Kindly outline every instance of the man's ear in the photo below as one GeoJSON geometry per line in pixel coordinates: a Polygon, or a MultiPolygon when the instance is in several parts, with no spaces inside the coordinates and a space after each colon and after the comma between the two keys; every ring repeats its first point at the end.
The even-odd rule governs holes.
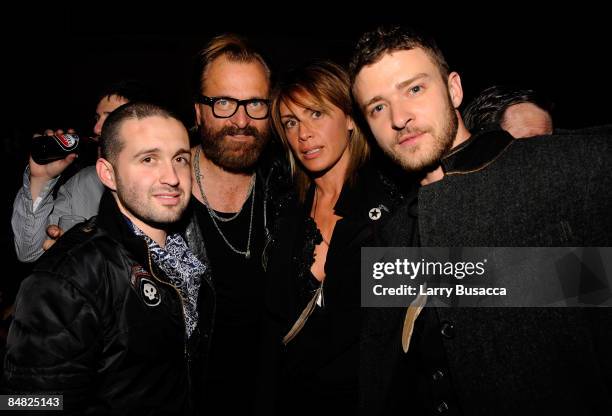
{"type": "Polygon", "coordinates": [[[198,126],[202,125],[202,119],[201,108],[200,104],[196,103],[194,104],[196,119],[196,125],[198,126]]]}
{"type": "Polygon", "coordinates": [[[116,191],[116,182],[114,169],[111,163],[107,160],[103,158],[99,158],[96,163],[96,169],[98,176],[103,184],[107,187],[113,191],[116,191]]]}
{"type": "Polygon", "coordinates": [[[457,72],[453,72],[449,74],[448,81],[448,88],[450,97],[454,107],[456,109],[461,105],[463,98],[463,91],[459,74],[457,72]]]}

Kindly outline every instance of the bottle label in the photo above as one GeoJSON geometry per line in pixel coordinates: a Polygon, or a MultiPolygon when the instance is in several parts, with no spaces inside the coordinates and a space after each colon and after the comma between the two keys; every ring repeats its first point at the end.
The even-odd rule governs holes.
{"type": "Polygon", "coordinates": [[[69,151],[73,149],[78,145],[79,139],[78,135],[72,134],[57,134],[53,136],[57,142],[65,151],[69,151]]]}

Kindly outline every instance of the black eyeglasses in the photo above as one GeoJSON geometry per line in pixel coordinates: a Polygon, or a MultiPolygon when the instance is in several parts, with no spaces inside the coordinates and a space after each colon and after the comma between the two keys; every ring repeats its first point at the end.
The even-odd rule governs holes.
{"type": "Polygon", "coordinates": [[[200,103],[211,106],[214,116],[218,118],[228,118],[233,116],[237,111],[240,106],[244,106],[246,112],[249,117],[256,120],[268,118],[270,101],[266,99],[259,99],[259,98],[243,100],[239,100],[229,97],[208,97],[200,94],[196,100],[200,103]]]}

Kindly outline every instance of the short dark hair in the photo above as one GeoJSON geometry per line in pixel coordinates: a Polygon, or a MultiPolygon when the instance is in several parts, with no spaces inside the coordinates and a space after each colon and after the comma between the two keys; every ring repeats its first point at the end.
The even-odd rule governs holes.
{"type": "Polygon", "coordinates": [[[97,97],[96,104],[104,98],[110,97],[114,95],[125,99],[130,102],[134,101],[145,102],[154,102],[156,97],[155,98],[150,88],[140,81],[132,79],[124,79],[116,81],[112,81],[103,86],[99,92],[97,97]]]}
{"type": "Polygon", "coordinates": [[[466,106],[463,112],[463,119],[467,129],[474,132],[490,127],[501,127],[505,111],[511,106],[516,104],[527,103],[533,104],[552,115],[552,111],[554,106],[551,100],[543,94],[539,93],[532,89],[520,88],[515,86],[505,85],[494,85],[485,89],[466,106]]]}
{"type": "Polygon", "coordinates": [[[353,55],[349,67],[349,74],[352,85],[356,77],[363,67],[370,65],[380,60],[385,54],[405,50],[410,50],[419,48],[429,55],[438,68],[441,75],[445,81],[451,71],[444,56],[434,40],[423,33],[419,33],[413,28],[397,25],[381,26],[371,31],[365,33],[361,36],[354,49],[353,55]]]}
{"type": "Polygon", "coordinates": [[[194,97],[196,97],[201,94],[202,85],[205,79],[205,75],[207,70],[214,60],[224,55],[230,61],[246,63],[257,62],[261,64],[270,79],[270,71],[269,67],[261,54],[254,49],[246,39],[236,34],[229,33],[217,36],[208,42],[197,54],[193,76],[194,97]]]}
{"type": "Polygon", "coordinates": [[[123,139],[120,134],[121,127],[125,121],[132,119],[140,120],[145,118],[157,116],[165,118],[172,118],[181,121],[172,112],[158,105],[144,102],[130,102],[119,107],[112,112],[105,121],[100,139],[100,144],[101,156],[113,164],[116,162],[116,158],[123,148],[124,144],[123,139]]]}

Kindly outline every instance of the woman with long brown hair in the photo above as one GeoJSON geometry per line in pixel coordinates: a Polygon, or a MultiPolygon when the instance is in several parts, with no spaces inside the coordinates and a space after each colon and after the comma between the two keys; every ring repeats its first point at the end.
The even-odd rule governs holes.
{"type": "Polygon", "coordinates": [[[360,292],[360,250],[362,246],[375,244],[377,230],[401,199],[394,185],[366,163],[369,155],[369,144],[353,116],[348,75],[340,66],[329,62],[315,62],[289,72],[281,79],[274,91],[271,112],[273,124],[287,151],[301,209],[275,223],[274,241],[269,251],[268,274],[270,287],[266,301],[271,325],[271,336],[279,349],[278,408],[280,414],[325,414],[332,409],[342,409],[344,415],[356,413],[359,357],[358,353],[360,292]]]}

